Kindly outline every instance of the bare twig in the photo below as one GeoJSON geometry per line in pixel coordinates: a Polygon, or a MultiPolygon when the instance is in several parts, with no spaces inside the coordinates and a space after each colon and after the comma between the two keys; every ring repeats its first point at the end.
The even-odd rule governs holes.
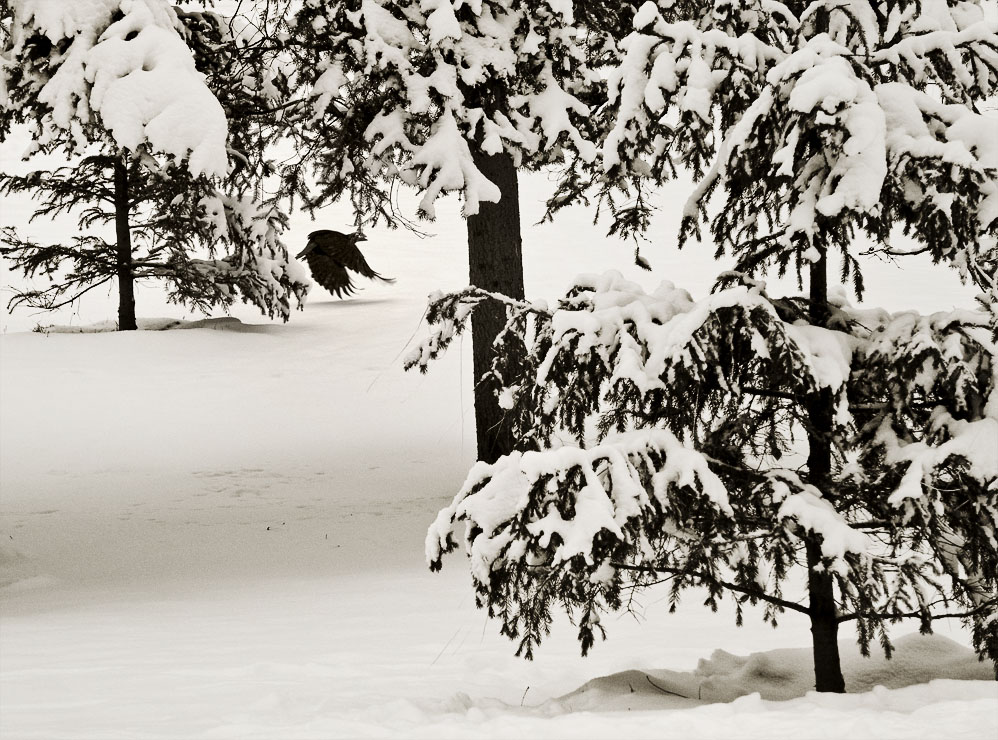
{"type": "Polygon", "coordinates": [[[646,679],[650,685],[662,693],[686,699],[690,699],[691,698],[676,692],[670,691],[658,685],[650,679],[652,678],[646,674],[645,675],[646,679]]]}

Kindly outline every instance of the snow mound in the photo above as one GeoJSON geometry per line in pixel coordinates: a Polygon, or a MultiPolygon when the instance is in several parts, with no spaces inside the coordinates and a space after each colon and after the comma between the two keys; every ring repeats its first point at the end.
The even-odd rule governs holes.
{"type": "Polygon", "coordinates": [[[547,704],[553,713],[589,711],[651,711],[689,708],[703,703],[697,696],[697,690],[690,674],[670,671],[651,671],[629,670],[591,680],[574,691],[547,704]]]}
{"type": "MultiPolygon", "coordinates": [[[[253,332],[268,331],[270,327],[245,324],[239,319],[234,317],[217,317],[197,320],[185,320],[169,318],[159,318],[137,319],[137,326],[140,331],[161,331],[179,329],[205,329],[240,332],[253,332]]],[[[45,334],[83,333],[83,334],[117,332],[117,322],[110,320],[84,325],[38,325],[34,331],[45,334]]]]}
{"type": "MultiPolygon", "coordinates": [[[[707,659],[701,659],[696,669],[688,672],[665,670],[638,671],[632,670],[593,679],[574,691],[550,703],[553,711],[631,711],[687,708],[697,704],[730,703],[752,695],[767,702],[802,699],[817,703],[820,697],[814,691],[813,665],[810,648],[792,648],[753,653],[742,657],[718,649],[707,659]]],[[[847,691],[852,695],[874,692],[875,697],[867,700],[875,703],[886,701],[886,691],[905,689],[922,684],[921,690],[932,693],[932,701],[949,700],[935,694],[940,692],[968,699],[980,692],[966,681],[990,681],[981,695],[998,699],[998,686],[994,682],[994,666],[978,661],[973,651],[943,636],[911,634],[895,640],[896,651],[889,661],[879,651],[864,659],[855,643],[842,640],[840,650],[847,691]]],[[[911,711],[925,703],[917,699],[908,700],[914,693],[892,695],[890,711],[911,711]]]]}

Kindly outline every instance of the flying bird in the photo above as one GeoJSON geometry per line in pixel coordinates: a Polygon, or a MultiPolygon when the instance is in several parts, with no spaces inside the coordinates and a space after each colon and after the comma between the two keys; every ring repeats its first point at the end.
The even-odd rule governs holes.
{"type": "Polygon", "coordinates": [[[389,283],[395,283],[394,279],[381,276],[371,268],[357,246],[357,241],[366,241],[366,237],[359,231],[348,235],[332,230],[318,230],[309,234],[307,245],[303,251],[297,255],[298,259],[305,258],[314,279],[327,290],[338,297],[344,297],[352,294],[356,289],[352,282],[348,270],[370,279],[377,279],[389,283]]]}

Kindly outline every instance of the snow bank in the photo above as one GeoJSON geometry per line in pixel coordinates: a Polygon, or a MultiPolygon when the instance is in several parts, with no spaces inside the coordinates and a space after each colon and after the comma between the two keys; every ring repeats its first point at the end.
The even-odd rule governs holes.
{"type": "Polygon", "coordinates": [[[907,715],[935,714],[942,705],[967,713],[977,721],[954,736],[984,737],[998,725],[998,688],[991,665],[979,662],[972,651],[943,636],[910,634],[895,641],[897,650],[890,661],[877,652],[867,659],[861,656],[855,643],[842,641],[840,647],[848,695],[831,695],[814,692],[813,662],[809,648],[779,649],[742,656],[719,650],[687,672],[665,670],[625,671],[591,680],[577,690],[541,706],[553,715],[577,712],[691,710],[692,718],[669,711],[659,722],[666,736],[702,737],[694,730],[689,736],[663,729],[693,718],[712,723],[716,732],[724,725],[731,736],[754,737],[741,726],[742,720],[755,724],[767,715],[778,715],[784,723],[799,722],[797,737],[844,737],[843,720],[869,725],[883,718],[876,715],[883,712],[907,715]],[[828,734],[816,734],[805,718],[815,712],[827,712],[834,720],[824,731],[828,734]],[[935,711],[923,711],[936,704],[935,711]]]}

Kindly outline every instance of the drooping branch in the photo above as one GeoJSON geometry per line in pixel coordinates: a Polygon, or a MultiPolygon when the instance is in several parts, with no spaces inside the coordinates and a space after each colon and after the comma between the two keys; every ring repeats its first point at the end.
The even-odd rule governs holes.
{"type": "Polygon", "coordinates": [[[109,275],[96,282],[90,283],[84,288],[76,292],[69,298],[56,302],[56,298],[68,290],[70,284],[54,286],[44,291],[30,291],[17,293],[8,303],[8,311],[23,303],[34,308],[39,308],[47,310],[55,310],[74,303],[85,294],[98,287],[111,281],[113,276],[109,275]]]}

